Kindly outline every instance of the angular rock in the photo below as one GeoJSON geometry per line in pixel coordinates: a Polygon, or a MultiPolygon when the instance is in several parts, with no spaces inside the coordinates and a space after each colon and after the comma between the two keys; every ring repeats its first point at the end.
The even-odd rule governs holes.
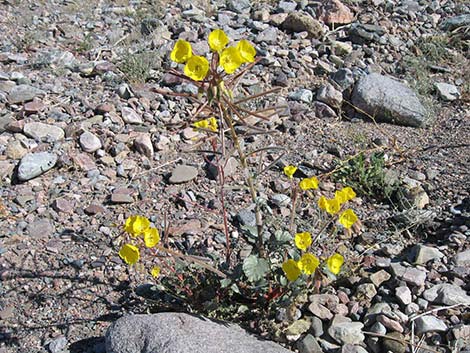
{"type": "Polygon", "coordinates": [[[35,139],[37,141],[43,141],[54,142],[62,139],[65,137],[65,133],[63,129],[57,126],[43,123],[39,122],[31,122],[25,124],[23,130],[24,134],[30,137],[35,139]]]}
{"type": "Polygon", "coordinates": [[[384,315],[378,315],[376,319],[376,320],[388,329],[393,331],[402,333],[404,330],[402,326],[399,322],[388,317],[384,315]]]}
{"type": "Polygon", "coordinates": [[[361,78],[356,85],[353,91],[352,100],[353,105],[380,121],[401,125],[417,127],[422,127],[428,122],[429,114],[421,103],[415,92],[405,85],[395,79],[375,73],[372,73],[361,78]]]}
{"type": "Polygon", "coordinates": [[[86,152],[90,153],[94,153],[95,152],[102,147],[102,144],[99,138],[95,135],[88,131],[84,131],[80,136],[79,140],[81,148],[86,152]]]}
{"type": "Polygon", "coordinates": [[[446,83],[434,83],[434,88],[436,89],[438,96],[442,99],[446,101],[453,101],[459,98],[460,97],[460,93],[457,87],[454,85],[446,83]]]}
{"type": "Polygon", "coordinates": [[[143,120],[141,116],[134,110],[128,107],[122,107],[121,110],[122,117],[125,123],[132,124],[143,124],[143,120]]]}
{"type": "Polygon", "coordinates": [[[320,16],[320,20],[327,24],[348,24],[352,22],[354,18],[354,15],[350,9],[345,5],[338,0],[326,0],[323,4],[320,16]]]}
{"type": "Polygon", "coordinates": [[[259,43],[263,42],[269,44],[273,44],[277,43],[278,37],[278,32],[277,28],[273,27],[268,27],[268,28],[259,33],[255,39],[256,42],[259,43]]]}
{"type": "Polygon", "coordinates": [[[310,304],[308,308],[310,312],[319,318],[325,320],[330,320],[333,316],[331,310],[337,307],[339,303],[339,300],[337,296],[328,294],[316,294],[309,297],[310,304]]]}
{"type": "Polygon", "coordinates": [[[452,305],[466,303],[470,304],[470,296],[467,295],[465,290],[455,285],[443,283],[444,284],[437,284],[423,292],[423,297],[427,300],[436,304],[452,305]]]}
{"type": "Polygon", "coordinates": [[[323,27],[320,22],[314,19],[313,17],[306,13],[300,12],[293,12],[289,14],[281,25],[281,27],[285,30],[296,32],[307,32],[310,38],[319,39],[323,38],[324,32],[323,27]]]}
{"type": "Polygon", "coordinates": [[[425,282],[427,276],[425,271],[421,270],[415,268],[405,267],[397,263],[391,263],[391,267],[394,274],[397,278],[405,281],[410,284],[417,286],[423,286],[425,282]]]}
{"type": "Polygon", "coordinates": [[[411,303],[412,301],[412,295],[410,289],[406,286],[400,286],[402,287],[397,287],[395,290],[395,294],[397,298],[403,305],[407,305],[411,303]]]}
{"type": "Polygon", "coordinates": [[[346,344],[347,345],[343,345],[341,349],[341,353],[368,353],[366,349],[358,345],[346,344]]]}
{"type": "Polygon", "coordinates": [[[172,184],[176,184],[185,183],[190,181],[196,178],[198,174],[198,172],[197,168],[191,166],[185,165],[179,165],[175,167],[175,168],[172,172],[171,177],[170,175],[169,182],[172,184]]]}
{"type": "Polygon", "coordinates": [[[343,100],[343,96],[341,92],[335,89],[332,85],[327,83],[321,86],[320,87],[317,92],[316,99],[327,104],[332,107],[337,108],[341,106],[343,100]]]}
{"type": "Polygon", "coordinates": [[[39,152],[37,153],[30,153],[25,155],[21,160],[18,169],[18,179],[21,181],[26,181],[36,177],[40,175],[53,168],[58,160],[58,156],[56,154],[47,152],[39,152]]]}
{"type": "Polygon", "coordinates": [[[299,353],[323,353],[323,351],[316,338],[311,335],[312,334],[307,334],[303,339],[298,341],[297,346],[299,353]]]}
{"type": "Polygon", "coordinates": [[[11,104],[16,104],[31,101],[36,97],[45,95],[44,91],[35,87],[25,84],[21,84],[14,87],[10,90],[8,97],[8,102],[11,104]]]}
{"type": "Polygon", "coordinates": [[[359,344],[363,342],[365,337],[361,330],[365,326],[359,322],[352,322],[349,318],[337,315],[336,315],[332,321],[330,326],[328,330],[329,335],[336,341],[341,344],[359,344]]]}
{"type": "Polygon", "coordinates": [[[370,276],[369,278],[374,285],[378,288],[382,283],[388,281],[391,277],[391,276],[388,272],[384,270],[381,270],[371,275],[370,276]]]}
{"type": "Polygon", "coordinates": [[[299,335],[304,333],[308,331],[311,325],[310,321],[304,319],[300,319],[295,321],[286,328],[285,333],[287,335],[291,335],[291,336],[295,335],[299,335]]]}
{"type": "Polygon", "coordinates": [[[446,324],[441,320],[434,316],[430,315],[425,315],[427,316],[422,316],[413,321],[415,322],[416,333],[419,335],[429,332],[446,332],[448,328],[446,324]]]}
{"type": "Polygon", "coordinates": [[[439,259],[444,257],[443,253],[437,249],[432,247],[422,245],[418,245],[414,247],[413,251],[416,255],[414,261],[414,263],[422,265],[432,260],[439,259]]]}
{"type": "Polygon", "coordinates": [[[373,283],[365,283],[358,286],[355,294],[359,301],[360,300],[364,300],[368,302],[370,302],[372,298],[374,298],[377,293],[377,291],[373,283]]]}
{"type": "Polygon", "coordinates": [[[453,261],[457,266],[470,267],[470,250],[465,251],[461,252],[460,252],[456,254],[453,258],[453,261]]]}
{"type": "Polygon", "coordinates": [[[20,141],[16,140],[11,140],[8,144],[5,151],[7,157],[13,159],[20,159],[25,155],[28,153],[28,149],[26,149],[20,141]]]}
{"type": "Polygon", "coordinates": [[[253,353],[257,352],[274,353],[289,353],[290,351],[272,342],[261,340],[249,334],[237,326],[224,323],[219,323],[212,320],[182,313],[172,313],[167,312],[151,315],[132,315],[121,318],[111,325],[106,334],[106,353],[113,353],[233,353],[253,353]]]}
{"type": "Polygon", "coordinates": [[[134,141],[134,146],[137,151],[142,154],[148,157],[149,158],[153,157],[154,153],[154,150],[150,134],[140,134],[134,141]]]}
{"type": "Polygon", "coordinates": [[[27,230],[30,236],[33,237],[40,237],[47,238],[53,235],[55,228],[51,221],[49,219],[41,218],[42,219],[37,219],[31,223],[27,226],[27,230]]]}
{"type": "Polygon", "coordinates": [[[404,336],[398,332],[392,332],[386,335],[392,339],[388,339],[384,338],[382,341],[382,346],[383,352],[404,353],[406,352],[407,346],[406,341],[404,336]]]}
{"type": "Polygon", "coordinates": [[[313,98],[313,94],[311,90],[305,89],[300,89],[295,92],[290,93],[288,97],[293,100],[302,102],[306,103],[310,103],[311,102],[313,98]]]}
{"type": "Polygon", "coordinates": [[[233,11],[237,13],[244,14],[250,13],[251,9],[251,4],[250,0],[228,0],[226,1],[227,7],[228,9],[233,11]]]}

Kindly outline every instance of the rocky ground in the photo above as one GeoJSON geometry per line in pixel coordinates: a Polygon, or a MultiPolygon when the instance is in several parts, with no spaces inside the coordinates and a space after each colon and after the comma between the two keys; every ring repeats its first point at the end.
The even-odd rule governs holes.
{"type": "MultiPolygon", "coordinates": [[[[282,176],[282,164],[300,164],[303,174],[323,176],[321,187],[327,193],[336,187],[330,173],[340,161],[373,148],[384,152],[386,179],[401,190],[401,198],[390,200],[362,194],[353,204],[362,221],[363,232],[353,238],[345,237],[323,247],[340,250],[347,257],[343,276],[323,288],[320,294],[311,293],[298,301],[292,315],[280,305],[272,319],[271,332],[264,332],[257,321],[239,323],[298,352],[470,352],[469,280],[470,270],[469,81],[470,7],[463,1],[362,0],[336,1],[175,1],[4,1],[0,3],[0,181],[0,352],[105,352],[104,335],[110,324],[125,313],[145,313],[149,303],[134,290],[141,284],[153,281],[148,275],[127,269],[117,254],[122,238],[119,228],[130,214],[146,214],[158,228],[170,224],[169,246],[181,251],[213,258],[223,257],[224,244],[216,181],[198,149],[197,138],[203,136],[186,124],[194,107],[189,100],[156,94],[154,88],[195,94],[195,87],[165,74],[173,66],[168,57],[176,39],[185,38],[199,54],[208,52],[207,34],[216,27],[224,30],[232,40],[245,38],[254,43],[261,61],[241,81],[242,90],[250,94],[278,86],[281,91],[258,105],[284,104],[289,107],[266,125],[274,133],[247,137],[244,143],[252,149],[270,145],[286,148],[287,154],[259,180],[259,190],[272,206],[274,222],[269,233],[289,222],[288,183],[282,176]],[[397,340],[382,338],[389,334],[397,340]]],[[[250,251],[246,233],[238,226],[252,222],[252,209],[236,162],[226,167],[229,220],[237,260],[250,251]]],[[[276,156],[267,154],[260,162],[266,167],[276,156]]]]}

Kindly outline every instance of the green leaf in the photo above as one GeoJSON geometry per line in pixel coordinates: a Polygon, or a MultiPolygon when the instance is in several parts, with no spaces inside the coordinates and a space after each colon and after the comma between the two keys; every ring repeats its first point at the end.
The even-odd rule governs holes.
{"type": "Polygon", "coordinates": [[[290,242],[292,239],[292,237],[290,233],[286,231],[280,230],[278,230],[274,233],[276,241],[283,243],[290,242]]]}
{"type": "Polygon", "coordinates": [[[244,260],[243,265],[243,270],[245,274],[249,281],[254,282],[258,281],[264,277],[269,270],[269,264],[267,260],[259,258],[255,255],[250,255],[244,260]]]}

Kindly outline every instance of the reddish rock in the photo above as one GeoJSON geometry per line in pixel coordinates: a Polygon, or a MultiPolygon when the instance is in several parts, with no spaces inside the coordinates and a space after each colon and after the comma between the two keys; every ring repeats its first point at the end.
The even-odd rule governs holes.
{"type": "Polygon", "coordinates": [[[96,166],[94,161],[88,154],[84,153],[80,153],[72,157],[74,162],[83,170],[87,171],[91,170],[96,169],[96,166]]]}
{"type": "Polygon", "coordinates": [[[90,204],[89,206],[84,209],[84,212],[89,215],[93,215],[103,213],[107,212],[106,211],[106,210],[103,206],[96,204],[90,204]]]}
{"type": "Polygon", "coordinates": [[[44,109],[44,105],[41,101],[37,100],[33,100],[32,102],[29,102],[24,105],[24,111],[27,115],[32,114],[38,113],[44,109]]]}
{"type": "Polygon", "coordinates": [[[72,213],[74,209],[75,205],[73,201],[62,198],[58,199],[56,199],[53,203],[53,208],[58,212],[68,213],[72,213]]]}
{"type": "Polygon", "coordinates": [[[95,113],[98,114],[103,114],[111,112],[115,110],[115,108],[113,104],[109,103],[102,103],[95,107],[95,113]]]}
{"type": "Polygon", "coordinates": [[[321,14],[319,18],[326,24],[347,24],[351,23],[354,19],[354,15],[350,9],[345,5],[338,0],[329,0],[324,3],[321,14]]]}

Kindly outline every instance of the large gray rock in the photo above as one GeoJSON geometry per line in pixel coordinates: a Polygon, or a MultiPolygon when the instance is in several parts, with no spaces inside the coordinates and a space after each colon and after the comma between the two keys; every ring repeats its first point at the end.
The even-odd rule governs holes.
{"type": "Polygon", "coordinates": [[[363,333],[362,334],[362,329],[365,325],[360,322],[352,322],[351,318],[336,315],[332,321],[330,326],[328,330],[329,335],[336,341],[341,344],[359,344],[364,341],[365,337],[363,333]]]}
{"type": "Polygon", "coordinates": [[[44,91],[35,87],[25,84],[20,84],[20,85],[13,87],[9,93],[8,100],[10,104],[16,104],[25,102],[33,100],[34,97],[46,95],[44,91]]]}
{"type": "Polygon", "coordinates": [[[45,141],[54,142],[62,139],[65,137],[65,133],[63,129],[57,126],[43,123],[41,122],[29,122],[31,123],[26,123],[23,130],[24,134],[38,141],[45,141]]]}
{"type": "Polygon", "coordinates": [[[390,77],[381,75],[376,73],[372,73],[362,77],[355,86],[352,96],[352,104],[369,115],[380,121],[401,125],[417,127],[421,127],[425,125],[429,117],[429,114],[420,101],[414,91],[402,83],[390,77]]]}
{"type": "Polygon", "coordinates": [[[121,318],[111,325],[106,334],[106,353],[113,353],[236,353],[256,353],[260,352],[269,353],[289,353],[290,351],[272,342],[260,340],[235,325],[223,324],[204,318],[181,313],[159,313],[152,315],[132,315],[121,318]]]}
{"type": "Polygon", "coordinates": [[[470,304],[470,298],[463,289],[458,286],[444,283],[445,284],[437,284],[423,292],[423,297],[427,300],[436,304],[452,305],[461,303],[465,303],[470,304]]]}
{"type": "Polygon", "coordinates": [[[434,316],[430,315],[426,315],[418,318],[415,321],[417,334],[420,335],[429,332],[444,332],[448,329],[446,324],[441,320],[434,316]]]}
{"type": "Polygon", "coordinates": [[[58,159],[57,155],[53,153],[45,152],[39,152],[37,153],[30,153],[24,156],[21,160],[18,169],[18,180],[23,181],[29,180],[40,175],[54,167],[58,159]]]}

